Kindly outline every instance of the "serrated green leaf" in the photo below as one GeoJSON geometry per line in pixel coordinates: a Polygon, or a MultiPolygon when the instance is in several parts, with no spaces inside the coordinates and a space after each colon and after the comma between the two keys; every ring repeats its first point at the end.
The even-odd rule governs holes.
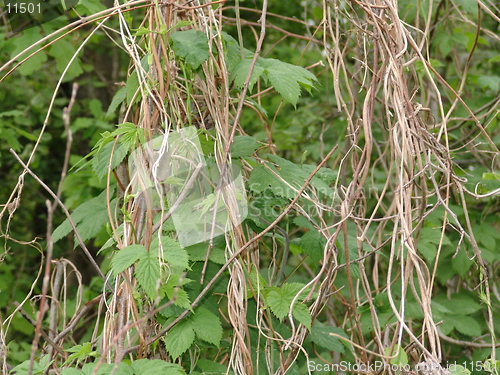
{"type": "Polygon", "coordinates": [[[127,79],[125,86],[126,97],[127,101],[128,104],[131,105],[135,103],[141,98],[141,94],[139,88],[139,81],[138,76],[136,71],[133,71],[127,79]]]}
{"type": "MultiPolygon", "coordinates": [[[[53,361],[49,361],[49,360],[48,356],[44,356],[40,361],[35,361],[33,365],[32,372],[32,374],[44,374],[46,370],[50,365],[53,361]]],[[[11,371],[15,374],[29,374],[30,360],[27,360],[14,367],[11,371]]]]}
{"type": "Polygon", "coordinates": [[[171,38],[173,42],[172,48],[176,54],[184,59],[186,63],[194,69],[196,69],[209,58],[209,54],[208,37],[202,32],[194,29],[190,29],[185,31],[179,31],[172,33],[171,38]]]}
{"type": "Polygon", "coordinates": [[[220,320],[218,316],[204,308],[198,308],[195,312],[194,316],[191,319],[193,323],[192,328],[193,326],[194,331],[199,338],[212,344],[219,347],[223,332],[222,326],[220,320]]]}
{"type": "Polygon", "coordinates": [[[311,229],[306,232],[300,239],[300,246],[304,249],[304,253],[309,255],[311,262],[316,264],[323,258],[324,246],[326,241],[322,235],[315,229],[311,229]]]}
{"type": "MultiPolygon", "coordinates": [[[[186,250],[189,255],[189,259],[191,262],[204,261],[206,260],[206,256],[208,249],[209,244],[201,242],[187,247],[186,246],[186,250]]],[[[225,259],[225,254],[224,250],[218,247],[214,247],[210,249],[209,260],[215,263],[220,264],[224,264],[226,260],[225,259]]]]}
{"type": "MultiPolygon", "coordinates": [[[[84,360],[85,360],[89,357],[96,357],[100,354],[96,351],[92,351],[92,346],[90,342],[88,342],[83,344],[74,346],[65,350],[72,354],[68,356],[67,360],[65,362],[66,365],[76,359],[78,364],[79,363],[84,360]]],[[[81,374],[81,372],[78,373],[81,374]]]]}
{"type": "Polygon", "coordinates": [[[161,246],[159,246],[158,236],[155,236],[151,243],[151,248],[159,251],[163,250],[162,254],[164,260],[174,272],[178,271],[181,272],[189,268],[189,256],[185,249],[181,246],[179,242],[167,236],[161,236],[161,246]]]}
{"type": "MultiPolygon", "coordinates": [[[[438,246],[441,240],[442,232],[440,228],[433,228],[425,227],[421,229],[419,237],[418,248],[419,250],[426,259],[431,262],[435,259],[437,252],[438,246]]],[[[451,245],[451,242],[447,236],[443,234],[442,243],[444,245],[451,245]]]]}
{"type": "MultiPolygon", "coordinates": [[[[203,374],[218,375],[226,375],[228,372],[227,366],[208,360],[209,359],[200,358],[197,363],[197,366],[202,370],[203,374]]],[[[230,371],[229,373],[230,375],[234,372],[230,371]]]]}
{"type": "Polygon", "coordinates": [[[463,315],[456,315],[454,316],[449,316],[445,318],[445,321],[448,321],[452,323],[457,331],[461,333],[475,338],[481,336],[482,332],[481,327],[477,320],[472,317],[463,315]]]}
{"type": "Polygon", "coordinates": [[[111,267],[115,276],[122,272],[133,264],[147,253],[146,248],[142,245],[137,244],[133,245],[130,245],[122,249],[113,256],[111,263],[111,267]]]}
{"type": "Polygon", "coordinates": [[[269,163],[267,163],[266,166],[262,165],[255,166],[250,174],[248,185],[250,190],[257,193],[263,193],[269,186],[271,189],[273,194],[279,197],[283,197],[289,199],[295,198],[296,194],[293,189],[289,187],[276,176],[277,174],[279,177],[279,173],[276,168],[269,163]],[[273,170],[276,174],[272,173],[273,170]]]}
{"type": "Polygon", "coordinates": [[[108,375],[115,371],[116,374],[125,375],[134,375],[132,368],[127,364],[123,362],[118,364],[117,369],[115,369],[115,364],[100,364],[97,372],[94,371],[98,363],[88,363],[83,366],[82,371],[84,375],[108,375]]]}
{"type": "Polygon", "coordinates": [[[111,158],[112,158],[111,165],[111,170],[115,169],[124,159],[128,152],[128,147],[125,145],[119,143],[115,145],[114,141],[105,144],[102,148],[95,153],[92,162],[92,166],[94,171],[99,179],[100,180],[107,175],[111,158]],[[114,151],[112,150],[114,145],[114,151]]]}
{"type": "Polygon", "coordinates": [[[328,326],[316,320],[311,330],[311,339],[315,344],[320,346],[330,351],[335,351],[340,353],[344,353],[344,346],[338,338],[329,334],[332,333],[347,338],[347,336],[341,328],[328,326]]]}
{"type": "Polygon", "coordinates": [[[302,67],[290,64],[274,59],[265,59],[263,65],[267,77],[270,83],[283,98],[295,107],[300,96],[301,92],[301,87],[310,92],[313,86],[314,82],[317,82],[317,78],[310,72],[302,67]]]}
{"type": "Polygon", "coordinates": [[[253,152],[259,148],[259,144],[253,137],[247,136],[236,136],[232,145],[231,146],[231,157],[236,158],[250,156],[253,152]]]}
{"type": "Polygon", "coordinates": [[[437,44],[442,55],[445,57],[452,51],[455,45],[455,43],[452,37],[447,32],[443,31],[437,33],[434,39],[434,43],[436,43],[437,44]]]}
{"type": "MultiPolygon", "coordinates": [[[[60,39],[54,44],[50,47],[49,55],[55,58],[57,71],[61,73],[66,69],[70,61],[73,57],[77,49],[66,39],[60,39]]],[[[77,77],[83,73],[83,68],[79,57],[76,57],[71,63],[70,67],[68,69],[64,78],[64,83],[77,77]]]]}
{"type": "Polygon", "coordinates": [[[131,366],[134,371],[134,375],[148,375],[152,374],[171,375],[185,375],[186,373],[180,365],[166,362],[162,360],[156,359],[140,359],[133,362],[131,366]]]}
{"type": "MultiPolygon", "coordinates": [[[[11,58],[15,56],[19,53],[23,51],[28,47],[33,45],[41,39],[40,30],[39,28],[31,28],[23,31],[16,39],[15,43],[15,47],[11,54],[11,58]]],[[[31,75],[34,72],[41,69],[43,64],[47,61],[47,56],[46,52],[42,50],[30,58],[15,70],[25,76],[31,75]]],[[[28,53],[22,55],[17,59],[20,61],[27,57],[27,56],[33,52],[31,49],[28,53]]]]}
{"type": "Polygon", "coordinates": [[[311,329],[312,320],[310,312],[306,305],[297,301],[294,305],[292,312],[293,317],[299,322],[305,326],[308,330],[312,330],[311,329]]]}
{"type": "MultiPolygon", "coordinates": [[[[292,282],[294,283],[286,283],[281,286],[281,290],[283,295],[289,297],[290,301],[294,298],[295,298],[296,294],[299,293],[304,286],[304,284],[296,282],[292,282]]],[[[301,294],[299,297],[299,300],[303,300],[307,295],[308,294],[310,289],[306,288],[301,294]]]]}
{"type": "Polygon", "coordinates": [[[452,364],[454,365],[449,366],[448,370],[450,374],[451,375],[470,375],[471,373],[471,371],[461,365],[457,364],[452,364]]]}
{"type": "MultiPolygon", "coordinates": [[[[89,201],[82,204],[74,210],[71,216],[73,222],[76,226],[79,233],[83,241],[85,241],[95,236],[105,224],[109,222],[108,212],[107,208],[106,191],[103,191],[98,197],[94,198],[89,201]]],[[[70,233],[72,228],[67,218],[53,233],[53,241],[56,242],[70,233]]],[[[111,202],[111,211],[113,211],[116,204],[116,199],[111,202]]],[[[79,245],[75,240],[75,247],[79,245]]]]}
{"type": "Polygon", "coordinates": [[[267,303],[274,314],[280,321],[287,316],[291,304],[291,300],[287,297],[282,295],[281,291],[277,288],[267,293],[266,300],[267,303]]]}
{"type": "Polygon", "coordinates": [[[181,286],[185,284],[187,280],[183,280],[177,275],[171,275],[168,279],[166,284],[162,288],[162,293],[166,295],[174,304],[176,306],[191,310],[190,301],[189,297],[187,293],[181,286]]]}
{"type": "Polygon", "coordinates": [[[61,375],[82,375],[83,373],[83,372],[77,369],[73,368],[65,368],[61,373],[61,375]]]}
{"type": "Polygon", "coordinates": [[[19,141],[18,138],[13,129],[1,128],[0,129],[0,137],[6,141],[11,148],[18,152],[22,149],[22,145],[19,141]]]}
{"type": "MultiPolygon", "coordinates": [[[[303,284],[297,283],[285,283],[280,288],[274,287],[266,288],[265,293],[265,300],[271,310],[280,321],[288,315],[292,301],[303,286],[303,284]]],[[[299,307],[298,314],[299,318],[295,317],[302,323],[303,322],[310,327],[310,322],[308,323],[310,316],[308,311],[307,314],[303,308],[299,307]],[[305,316],[309,314],[309,317],[305,316]]],[[[308,293],[305,290],[300,297],[296,300],[292,314],[293,316],[295,310],[300,303],[302,298],[308,293]]]]}
{"type": "Polygon", "coordinates": [[[127,94],[126,87],[122,87],[117,91],[113,97],[112,101],[106,113],[105,118],[110,118],[112,114],[114,114],[119,105],[121,105],[125,99],[127,94]]]}
{"type": "Polygon", "coordinates": [[[465,294],[461,293],[457,293],[451,295],[450,299],[445,295],[441,295],[434,297],[433,301],[438,303],[443,306],[445,306],[449,314],[466,315],[474,314],[484,308],[477,302],[477,300],[465,294]]]}
{"type": "Polygon", "coordinates": [[[232,72],[233,70],[242,59],[241,53],[241,49],[238,43],[235,39],[225,32],[222,32],[222,36],[225,44],[225,48],[224,51],[226,66],[229,72],[232,72]]]}
{"type": "MultiPolygon", "coordinates": [[[[252,62],[252,58],[246,58],[241,60],[234,68],[231,72],[231,79],[236,87],[242,89],[246,81],[252,62]]],[[[258,57],[252,73],[251,80],[250,78],[248,89],[251,92],[254,86],[257,81],[265,71],[264,67],[262,66],[263,60],[261,57],[258,57]]]]}
{"type": "Polygon", "coordinates": [[[139,284],[144,290],[150,299],[153,300],[157,297],[160,277],[160,266],[157,251],[150,250],[142,253],[140,258],[136,266],[135,273],[137,280],[139,284]]]}
{"type": "Polygon", "coordinates": [[[166,349],[174,360],[177,358],[187,350],[193,344],[195,336],[191,321],[187,320],[182,321],[173,327],[166,335],[164,340],[166,349]]]}
{"type": "Polygon", "coordinates": [[[469,270],[470,268],[474,263],[473,261],[469,259],[464,248],[458,250],[457,254],[453,256],[451,260],[452,268],[461,276],[465,276],[469,270]]]}

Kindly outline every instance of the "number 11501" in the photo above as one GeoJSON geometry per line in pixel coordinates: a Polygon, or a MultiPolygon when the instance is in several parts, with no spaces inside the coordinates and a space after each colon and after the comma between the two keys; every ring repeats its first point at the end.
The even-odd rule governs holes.
{"type": "Polygon", "coordinates": [[[9,2],[6,6],[7,13],[40,13],[41,11],[41,5],[40,3],[36,4],[30,3],[15,3],[11,4],[9,2]]]}

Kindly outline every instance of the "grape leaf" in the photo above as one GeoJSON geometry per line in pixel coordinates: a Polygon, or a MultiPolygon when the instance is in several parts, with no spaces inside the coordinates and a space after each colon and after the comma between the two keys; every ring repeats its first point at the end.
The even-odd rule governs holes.
{"type": "Polygon", "coordinates": [[[196,334],[199,338],[212,344],[219,347],[223,332],[221,323],[219,317],[213,313],[208,310],[203,308],[198,308],[195,313],[191,320],[192,320],[193,324],[192,326],[196,334]]]}
{"type": "Polygon", "coordinates": [[[116,144],[113,142],[107,142],[103,147],[96,151],[92,162],[92,166],[94,171],[100,180],[107,175],[111,158],[113,158],[111,164],[111,170],[115,169],[124,159],[127,154],[128,150],[128,146],[120,143],[116,144]]]}
{"type": "Polygon", "coordinates": [[[208,37],[202,32],[194,29],[190,29],[185,31],[180,31],[174,32],[171,36],[173,43],[172,48],[176,54],[184,59],[186,63],[194,69],[196,69],[209,58],[209,54],[208,37]]]}
{"type": "Polygon", "coordinates": [[[477,320],[472,317],[463,315],[457,315],[453,316],[446,316],[445,321],[451,322],[454,326],[456,330],[463,334],[476,338],[481,336],[482,332],[481,328],[477,320]]]}
{"type": "MultiPolygon", "coordinates": [[[[234,83],[237,88],[243,88],[247,78],[250,68],[252,64],[252,58],[246,58],[241,60],[234,68],[231,72],[231,79],[234,83]]],[[[249,83],[248,90],[252,91],[254,85],[264,72],[265,68],[261,66],[263,58],[259,57],[256,62],[249,83]]]]}
{"type": "Polygon", "coordinates": [[[151,374],[174,375],[184,375],[186,374],[181,366],[177,364],[165,362],[165,361],[157,359],[140,359],[133,362],[131,366],[134,371],[134,375],[147,375],[151,374]]]}
{"type": "Polygon", "coordinates": [[[193,344],[195,336],[194,331],[192,326],[193,324],[190,320],[182,321],[173,327],[167,334],[164,340],[166,349],[169,353],[173,359],[177,358],[189,348],[193,344]]]}
{"type": "Polygon", "coordinates": [[[306,305],[302,303],[296,302],[294,305],[292,312],[293,316],[296,320],[302,324],[309,330],[311,330],[312,319],[311,316],[310,312],[306,305]]]}
{"type": "Polygon", "coordinates": [[[151,300],[155,299],[157,295],[158,283],[160,279],[160,266],[157,251],[150,250],[142,253],[138,262],[136,266],[135,273],[136,277],[139,284],[144,290],[151,300]]]}
{"type": "Polygon", "coordinates": [[[295,107],[300,96],[301,92],[301,87],[306,89],[310,94],[314,83],[317,82],[316,76],[304,68],[302,67],[286,63],[279,60],[269,58],[264,60],[263,66],[265,70],[266,75],[265,75],[270,83],[283,98],[295,107]]]}
{"type": "MultiPolygon", "coordinates": [[[[107,206],[106,191],[103,191],[100,195],[82,204],[73,211],[71,218],[76,227],[78,232],[84,241],[94,237],[109,220],[107,206]]],[[[53,233],[53,241],[56,242],[63,238],[71,232],[72,228],[67,218],[62,224],[57,227],[53,233]]],[[[113,211],[116,204],[116,198],[111,203],[111,211],[113,211]]],[[[75,247],[79,244],[75,241],[75,247]]]]}
{"type": "Polygon", "coordinates": [[[181,272],[189,268],[189,256],[185,249],[179,244],[179,242],[167,236],[161,236],[161,249],[159,245],[158,237],[153,238],[151,245],[151,249],[163,250],[163,258],[174,272],[177,271],[181,272]]]}
{"type": "Polygon", "coordinates": [[[236,158],[249,156],[259,147],[259,143],[252,137],[248,136],[236,136],[231,146],[231,157],[236,158]]]}
{"type": "Polygon", "coordinates": [[[162,286],[162,294],[164,294],[175,304],[173,305],[181,307],[184,309],[191,309],[189,296],[185,290],[180,287],[191,280],[185,280],[180,281],[180,276],[176,275],[171,275],[168,279],[167,283],[162,286]]]}
{"type": "Polygon", "coordinates": [[[133,264],[144,255],[147,251],[143,245],[130,245],[122,249],[115,254],[111,262],[111,267],[115,276],[122,272],[133,264]]]}
{"type": "MultiPolygon", "coordinates": [[[[269,306],[271,310],[279,320],[283,320],[283,318],[287,316],[292,302],[297,294],[303,286],[303,284],[297,283],[285,283],[280,288],[274,287],[266,288],[266,302],[269,306]]],[[[307,294],[307,290],[302,292],[301,296],[296,301],[292,313],[297,320],[310,328],[311,325],[309,312],[307,312],[308,317],[307,318],[306,313],[302,307],[297,307],[301,301],[307,294]]],[[[304,305],[303,305],[306,309],[308,308],[304,305]]]]}
{"type": "Polygon", "coordinates": [[[316,344],[326,349],[331,351],[335,351],[340,353],[344,353],[344,347],[339,339],[329,334],[331,333],[348,338],[347,336],[341,328],[328,326],[316,320],[311,330],[311,340],[316,344]]]}

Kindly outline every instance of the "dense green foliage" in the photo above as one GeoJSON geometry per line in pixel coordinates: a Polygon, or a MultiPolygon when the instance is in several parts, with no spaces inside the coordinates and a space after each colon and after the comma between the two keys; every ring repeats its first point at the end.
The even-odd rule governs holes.
{"type": "Polygon", "coordinates": [[[428,366],[458,374],[498,373],[500,351],[496,351],[500,330],[499,255],[500,130],[500,24],[497,7],[474,0],[371,2],[301,1],[173,2],[169,5],[143,2],[120,8],[94,0],[82,0],[72,11],[43,25],[12,32],[7,24],[0,27],[0,166],[2,172],[0,219],[0,359],[3,372],[15,374],[277,374],[334,373],[392,365],[391,371],[428,366]]]}

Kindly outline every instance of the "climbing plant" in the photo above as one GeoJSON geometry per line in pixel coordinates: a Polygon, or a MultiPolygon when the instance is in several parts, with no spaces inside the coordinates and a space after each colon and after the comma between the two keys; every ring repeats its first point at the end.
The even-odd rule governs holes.
{"type": "Polygon", "coordinates": [[[281,2],[177,1],[112,3],[85,0],[57,5],[59,18],[48,12],[18,21],[8,14],[1,29],[0,117],[2,184],[0,283],[0,358],[3,372],[15,374],[209,374],[400,373],[412,371],[461,374],[498,372],[498,251],[499,137],[498,126],[500,75],[498,7],[476,0],[345,2],[335,1],[281,2]]]}

